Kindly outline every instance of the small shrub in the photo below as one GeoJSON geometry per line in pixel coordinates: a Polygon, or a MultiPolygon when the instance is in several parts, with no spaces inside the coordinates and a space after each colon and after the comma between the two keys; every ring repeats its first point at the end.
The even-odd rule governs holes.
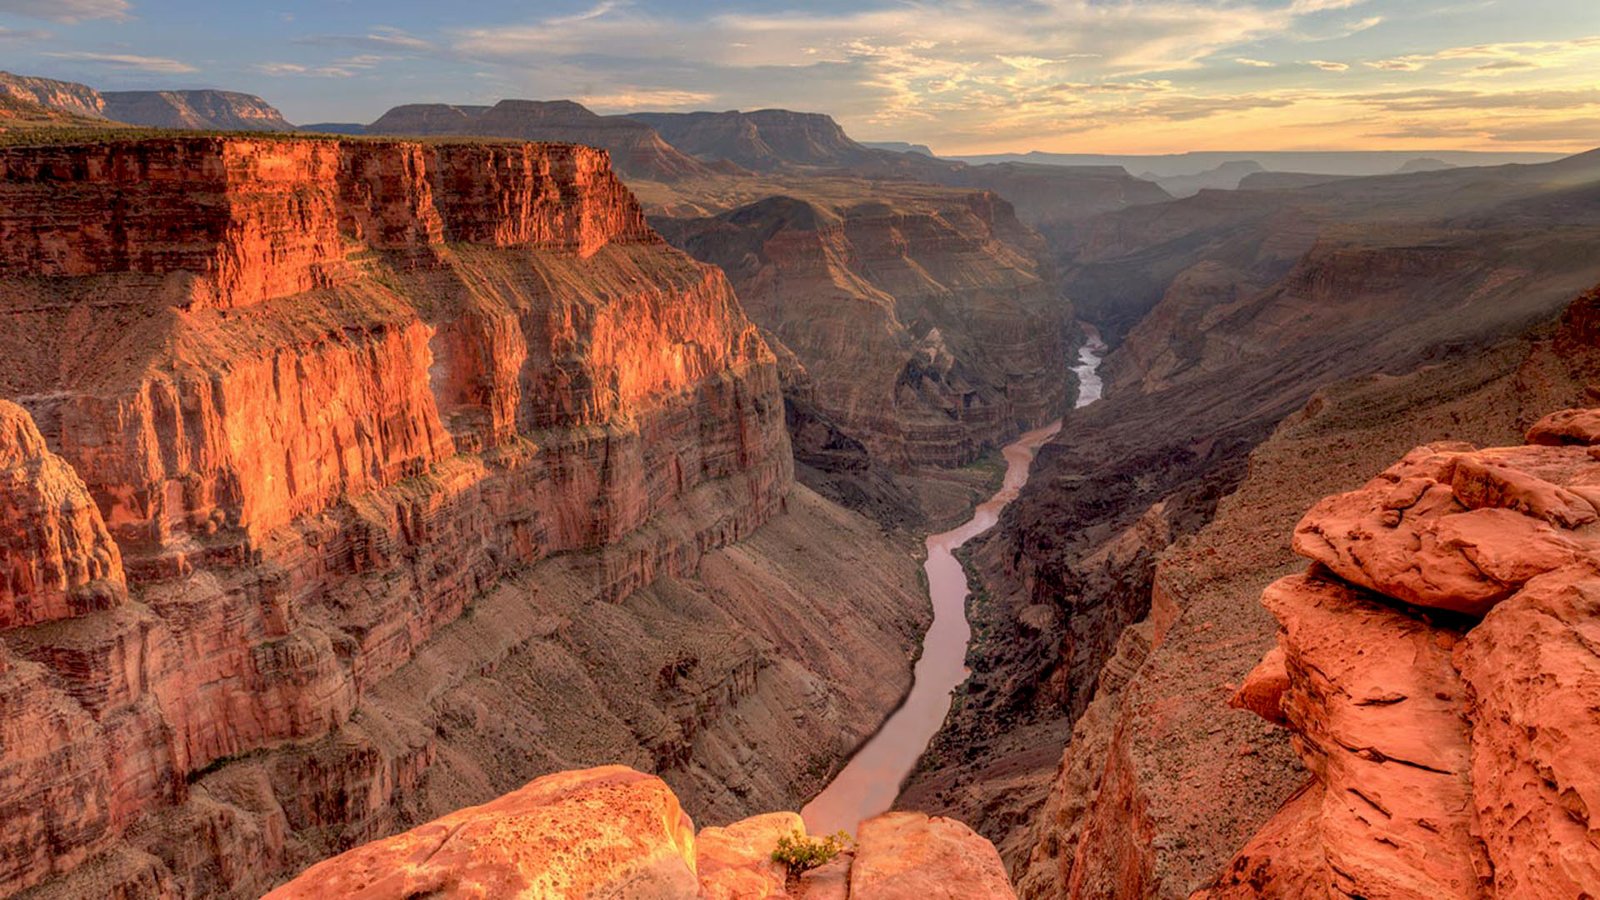
{"type": "Polygon", "coordinates": [[[841,831],[829,836],[814,839],[808,838],[803,832],[797,831],[791,835],[780,838],[771,856],[772,860],[786,866],[787,876],[790,880],[798,879],[802,874],[825,864],[834,859],[843,850],[848,848],[851,842],[849,835],[841,831]]]}

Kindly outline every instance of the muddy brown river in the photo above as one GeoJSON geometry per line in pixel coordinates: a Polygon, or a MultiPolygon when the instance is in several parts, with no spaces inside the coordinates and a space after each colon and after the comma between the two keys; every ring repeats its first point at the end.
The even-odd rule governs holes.
{"type": "MultiPolygon", "coordinates": [[[[970,676],[965,661],[971,631],[964,611],[969,589],[963,567],[953,554],[957,549],[995,525],[1001,512],[1027,482],[1035,453],[1062,427],[1059,421],[1025,434],[1002,450],[1007,467],[1001,489],[975,509],[972,518],[958,528],[928,537],[925,568],[934,615],[914,671],[914,683],[904,703],[858,751],[828,785],[801,812],[809,833],[826,834],[842,829],[853,834],[861,821],[889,810],[911,770],[946,718],[954,690],[970,676]]],[[[1105,348],[1096,331],[1086,328],[1090,340],[1080,349],[1079,364],[1072,369],[1079,379],[1079,408],[1100,399],[1103,387],[1097,370],[1105,348]]]]}

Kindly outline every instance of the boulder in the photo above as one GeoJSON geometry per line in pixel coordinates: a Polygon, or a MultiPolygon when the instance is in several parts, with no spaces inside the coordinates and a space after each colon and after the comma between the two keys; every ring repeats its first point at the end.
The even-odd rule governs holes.
{"type": "Polygon", "coordinates": [[[991,843],[957,820],[912,812],[894,812],[866,821],[860,826],[855,859],[850,871],[850,897],[866,900],[1012,900],[1016,897],[998,853],[991,843]]]}
{"type": "Polygon", "coordinates": [[[482,806],[466,808],[407,832],[366,845],[313,866],[291,882],[267,894],[269,900],[339,897],[366,900],[400,900],[421,896],[444,898],[521,898],[551,900],[604,897],[675,898],[696,896],[697,888],[694,826],[665,782],[619,765],[548,775],[482,806]]]}

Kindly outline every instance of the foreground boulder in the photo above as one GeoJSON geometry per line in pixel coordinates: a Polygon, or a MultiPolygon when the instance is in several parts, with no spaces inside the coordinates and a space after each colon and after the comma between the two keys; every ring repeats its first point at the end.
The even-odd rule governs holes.
{"type": "Polygon", "coordinates": [[[550,775],[482,806],[469,807],[389,839],[369,844],[317,865],[288,885],[267,895],[278,900],[331,897],[398,898],[421,896],[486,897],[692,896],[696,889],[693,825],[664,781],[620,766],[614,766],[550,775]]]}
{"type": "Polygon", "coordinates": [[[1421,446],[1362,489],[1317,503],[1295,532],[1295,549],[1316,562],[1307,574],[1283,579],[1268,587],[1262,602],[1280,622],[1279,646],[1260,668],[1288,676],[1281,693],[1258,689],[1242,705],[1286,726],[1313,779],[1247,845],[1208,893],[1210,897],[1310,896],[1391,898],[1600,897],[1600,530],[1594,506],[1600,499],[1600,435],[1591,426],[1600,410],[1571,410],[1544,418],[1529,433],[1527,446],[1477,450],[1461,445],[1421,446]]]}
{"type": "Polygon", "coordinates": [[[995,847],[959,822],[915,813],[890,813],[862,824],[859,845],[828,865],[794,880],[770,858],[779,838],[804,829],[798,814],[772,813],[696,833],[672,792],[663,780],[617,765],[548,775],[482,806],[466,808],[402,834],[374,842],[318,864],[266,896],[270,900],[334,897],[386,900],[425,896],[437,898],[710,898],[714,900],[757,900],[761,898],[831,898],[1003,900],[1014,898],[995,847]]]}

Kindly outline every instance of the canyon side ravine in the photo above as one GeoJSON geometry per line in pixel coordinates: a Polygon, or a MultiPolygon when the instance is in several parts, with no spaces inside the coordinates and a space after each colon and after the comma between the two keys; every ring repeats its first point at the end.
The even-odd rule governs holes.
{"type": "MultiPolygon", "coordinates": [[[[809,830],[825,834],[841,830],[853,832],[861,822],[891,809],[904,781],[947,716],[953,691],[969,676],[966,660],[971,631],[965,613],[970,593],[963,568],[956,554],[966,543],[998,523],[1000,511],[1016,497],[1026,483],[1036,450],[1060,430],[1060,420],[1025,434],[1002,450],[1006,466],[1000,490],[977,506],[970,519],[956,528],[927,537],[924,570],[933,607],[933,621],[923,638],[910,692],[904,701],[821,792],[800,811],[809,830]]],[[[1097,372],[1105,347],[1094,330],[1089,328],[1075,369],[1079,408],[1099,400],[1102,388],[1097,372]]]]}

